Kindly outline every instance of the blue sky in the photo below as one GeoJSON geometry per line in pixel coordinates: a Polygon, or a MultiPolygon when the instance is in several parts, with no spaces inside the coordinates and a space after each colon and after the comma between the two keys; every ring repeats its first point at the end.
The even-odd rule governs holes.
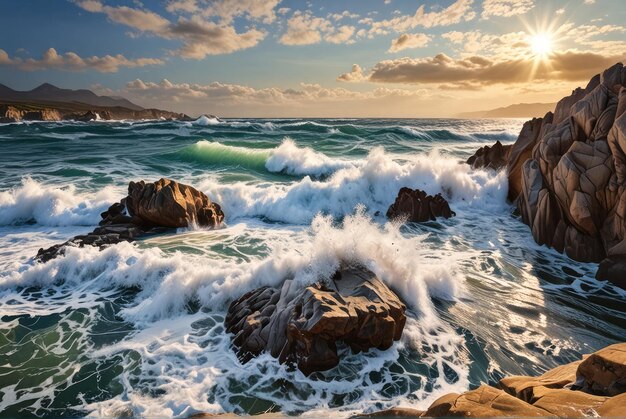
{"type": "Polygon", "coordinates": [[[0,82],[16,89],[30,89],[45,81],[67,88],[92,88],[101,94],[120,94],[143,105],[179,110],[194,114],[210,112],[222,115],[255,116],[446,116],[452,113],[524,102],[556,100],[600,70],[626,57],[626,13],[623,0],[444,0],[438,1],[390,0],[335,1],[213,0],[122,1],[118,0],[7,0],[0,2],[0,82]]]}

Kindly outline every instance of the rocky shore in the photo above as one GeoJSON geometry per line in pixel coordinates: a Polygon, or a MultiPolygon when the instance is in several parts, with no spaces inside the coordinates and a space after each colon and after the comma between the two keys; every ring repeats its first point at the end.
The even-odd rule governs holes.
{"type": "Polygon", "coordinates": [[[466,162],[476,168],[506,169],[509,181],[508,199],[515,203],[523,222],[530,226],[532,235],[537,243],[551,247],[577,261],[601,263],[596,277],[626,289],[626,68],[619,63],[592,78],[585,88],[578,88],[557,103],[555,110],[525,123],[516,142],[508,147],[497,142],[493,147],[482,147],[466,162]]]}
{"type": "Polygon", "coordinates": [[[32,104],[18,103],[0,103],[0,123],[9,123],[23,121],[75,121],[86,122],[100,120],[177,120],[190,121],[194,119],[185,114],[156,109],[145,109],[137,110],[121,107],[104,107],[92,106],[81,104],[69,104],[65,103],[53,104],[36,103],[32,104]]]}

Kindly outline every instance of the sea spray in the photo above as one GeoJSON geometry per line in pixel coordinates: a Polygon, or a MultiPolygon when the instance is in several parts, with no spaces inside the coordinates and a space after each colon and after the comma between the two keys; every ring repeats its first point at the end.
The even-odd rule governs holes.
{"type": "Polygon", "coordinates": [[[116,192],[116,188],[106,187],[95,193],[79,193],[74,185],[63,187],[47,186],[30,178],[23,178],[21,186],[0,193],[0,225],[8,225],[32,222],[47,226],[97,225],[100,220],[100,213],[106,209],[112,202],[119,199],[119,192],[116,192]]]}

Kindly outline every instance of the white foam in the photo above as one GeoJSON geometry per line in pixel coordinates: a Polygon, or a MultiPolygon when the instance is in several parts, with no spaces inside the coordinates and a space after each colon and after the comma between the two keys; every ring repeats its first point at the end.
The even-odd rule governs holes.
{"type": "Polygon", "coordinates": [[[287,136],[283,141],[280,146],[272,150],[265,164],[266,168],[271,172],[283,172],[292,175],[305,175],[318,176],[328,175],[340,169],[354,166],[354,163],[342,160],[331,158],[308,147],[298,147],[294,141],[287,136]]]}
{"type": "Polygon", "coordinates": [[[42,225],[53,226],[88,225],[96,225],[100,219],[100,213],[107,209],[109,205],[120,199],[120,193],[111,187],[107,187],[95,193],[87,194],[78,193],[74,185],[64,187],[48,186],[29,178],[23,178],[21,186],[7,191],[0,192],[0,225],[20,224],[26,222],[35,222],[42,225]]]}
{"type": "Polygon", "coordinates": [[[206,115],[203,115],[199,117],[199,118],[192,122],[192,124],[196,125],[205,126],[212,125],[216,125],[220,124],[220,122],[218,118],[214,117],[210,117],[206,115]]]}
{"type": "MultiPolygon", "coordinates": [[[[450,202],[453,209],[469,207],[483,209],[494,208],[501,209],[506,206],[507,182],[506,174],[475,170],[453,158],[442,157],[435,150],[429,155],[408,156],[408,160],[395,159],[380,147],[371,150],[365,161],[337,170],[330,178],[317,182],[308,177],[292,184],[264,183],[253,184],[241,182],[230,184],[220,184],[215,178],[209,178],[199,183],[199,187],[224,208],[228,220],[241,217],[260,216],[273,220],[297,224],[308,224],[319,212],[339,217],[351,213],[358,204],[364,204],[369,212],[385,212],[392,203],[401,187],[419,188],[430,194],[442,193],[450,202]]],[[[288,154],[307,154],[300,149],[288,154]]]]}

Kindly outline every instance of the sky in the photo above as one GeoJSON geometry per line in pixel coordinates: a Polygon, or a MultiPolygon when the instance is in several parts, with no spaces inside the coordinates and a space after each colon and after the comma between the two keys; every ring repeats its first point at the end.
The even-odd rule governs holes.
{"type": "Polygon", "coordinates": [[[554,102],[588,81],[595,74],[616,63],[626,61],[626,0],[355,0],[351,1],[223,0],[0,0],[0,82],[18,90],[29,90],[46,81],[63,88],[88,88],[99,94],[123,96],[140,105],[184,112],[191,115],[208,114],[229,117],[450,117],[459,113],[490,109],[517,103],[554,102]]]}

